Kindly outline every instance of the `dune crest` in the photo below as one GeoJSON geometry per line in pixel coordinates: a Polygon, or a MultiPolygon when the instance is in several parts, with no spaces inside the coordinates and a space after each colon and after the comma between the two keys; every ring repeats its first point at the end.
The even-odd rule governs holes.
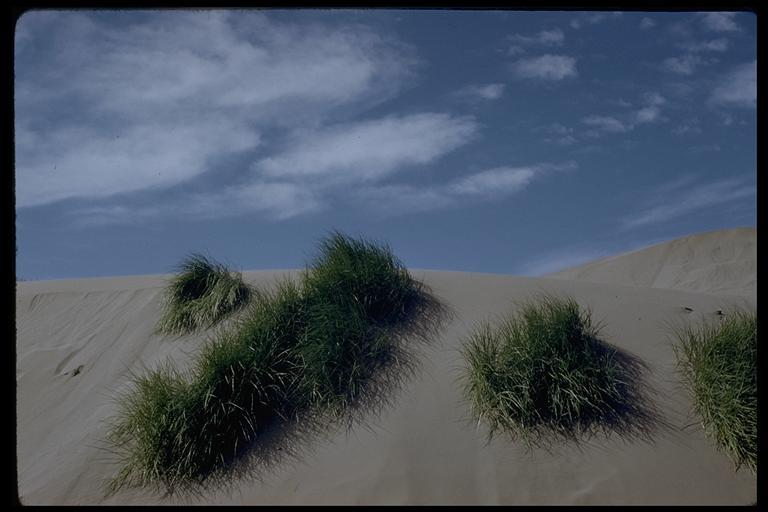
{"type": "Polygon", "coordinates": [[[757,240],[755,228],[736,228],[692,235],[665,242],[642,249],[598,260],[582,265],[549,274],[545,277],[659,288],[686,290],[704,293],[754,296],[756,292],[757,240]]]}

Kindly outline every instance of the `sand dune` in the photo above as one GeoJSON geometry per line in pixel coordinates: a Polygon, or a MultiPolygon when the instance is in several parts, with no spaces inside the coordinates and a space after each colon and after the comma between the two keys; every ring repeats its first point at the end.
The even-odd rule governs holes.
{"type": "Polygon", "coordinates": [[[757,240],[755,228],[737,228],[692,235],[628,253],[599,260],[550,274],[547,277],[631,285],[636,286],[677,289],[720,294],[754,295],[756,291],[757,240]]]}
{"type": "MultiPolygon", "coordinates": [[[[680,250],[648,248],[661,261],[662,277],[647,277],[645,268],[631,279],[652,285],[631,286],[575,280],[413,270],[454,312],[434,346],[418,349],[422,368],[386,410],[350,431],[329,431],[326,439],[313,439],[301,446],[299,457],[285,459],[261,474],[262,479],[237,481],[233,492],[209,491],[195,504],[750,504],[756,500],[756,477],[745,471],[735,472],[730,462],[700,430],[690,412],[691,401],[678,382],[674,356],[664,327],[670,322],[712,317],[718,309],[736,305],[754,307],[755,299],[722,279],[705,293],[653,288],[658,282],[706,287],[690,264],[681,264],[690,277],[683,279],[664,273],[680,251],[692,251],[693,261],[705,266],[716,256],[731,262],[743,261],[749,249],[731,242],[718,245],[704,235],[673,245],[680,250]],[[605,321],[605,340],[642,358],[649,365],[658,407],[671,428],[658,430],[652,442],[597,439],[579,449],[564,445],[555,453],[524,451],[518,444],[499,438],[486,446],[484,431],[468,421],[468,410],[457,383],[461,362],[458,350],[462,338],[481,320],[507,311],[518,301],[540,292],[570,294],[592,308],[596,319],[605,321]]],[[[187,503],[181,499],[162,499],[143,490],[130,490],[104,500],[99,484],[116,469],[106,454],[96,447],[106,421],[115,411],[113,394],[128,383],[129,371],[157,364],[168,356],[184,367],[204,340],[195,337],[171,338],[151,334],[159,316],[159,296],[166,276],[136,277],[17,283],[17,415],[19,495],[24,504],[118,504],[187,503]]],[[[284,271],[244,272],[244,277],[256,286],[267,287],[284,271]]],[[[754,287],[754,263],[728,274],[739,286],[754,287]]],[[[737,230],[727,240],[739,241],[751,235],[737,230]]],[[[613,259],[626,261],[645,262],[635,254],[613,259]]]]}

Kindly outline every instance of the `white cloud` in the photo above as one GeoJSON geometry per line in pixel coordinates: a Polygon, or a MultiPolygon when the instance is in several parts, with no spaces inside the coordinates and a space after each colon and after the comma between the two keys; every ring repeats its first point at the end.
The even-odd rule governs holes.
{"type": "Polygon", "coordinates": [[[399,117],[391,116],[376,120],[353,123],[332,127],[298,137],[292,147],[277,155],[263,159],[256,163],[255,168],[265,176],[273,177],[319,177],[326,181],[360,181],[376,179],[393,172],[403,166],[423,164],[430,162],[468,142],[477,131],[477,123],[470,117],[454,117],[444,114],[426,113],[399,117]]]}
{"type": "Polygon", "coordinates": [[[382,214],[388,216],[421,211],[427,211],[455,206],[464,201],[496,199],[523,191],[532,182],[552,172],[572,170],[578,167],[574,161],[557,164],[545,163],[522,167],[500,167],[482,171],[458,178],[442,184],[423,187],[412,185],[388,185],[372,187],[368,186],[355,190],[354,199],[382,214]]]}
{"type": "Polygon", "coordinates": [[[189,220],[222,218],[257,213],[262,214],[272,219],[281,220],[322,210],[325,206],[320,196],[310,188],[293,183],[260,181],[209,192],[188,194],[180,198],[152,205],[142,205],[129,207],[121,205],[101,206],[76,209],[72,212],[78,225],[84,226],[126,224],[140,224],[152,218],[182,218],[189,220]]]}
{"type": "Polygon", "coordinates": [[[729,73],[713,91],[709,100],[714,104],[739,107],[755,107],[756,103],[756,60],[750,63],[746,63],[737,67],[729,73]]]}
{"type": "Polygon", "coordinates": [[[525,187],[531,182],[535,175],[536,171],[534,168],[519,168],[501,167],[484,171],[459,180],[452,184],[449,189],[452,193],[462,195],[483,195],[513,192],[521,189],[525,187]]]}
{"type": "Polygon", "coordinates": [[[729,47],[729,41],[724,38],[720,38],[712,40],[682,43],[680,47],[690,52],[698,53],[701,52],[725,52],[729,47]]]}
{"type": "Polygon", "coordinates": [[[518,44],[523,45],[557,46],[562,44],[565,36],[561,29],[557,29],[550,30],[543,30],[532,36],[525,36],[520,34],[516,34],[510,37],[511,40],[518,44]]]}
{"type": "Polygon", "coordinates": [[[507,53],[510,56],[514,56],[525,53],[526,50],[521,46],[517,45],[512,45],[509,49],[507,53]]]}
{"type": "Polygon", "coordinates": [[[647,17],[643,17],[640,23],[639,27],[642,29],[647,29],[652,28],[656,26],[656,22],[651,18],[647,17]]]}
{"type": "Polygon", "coordinates": [[[546,54],[542,56],[518,60],[512,67],[517,77],[521,78],[549,80],[550,81],[558,81],[571,76],[577,76],[576,59],[568,56],[546,54]]]}
{"type": "Polygon", "coordinates": [[[594,115],[583,118],[582,121],[586,125],[595,127],[605,132],[620,133],[626,132],[632,129],[632,125],[627,125],[615,118],[607,116],[600,116],[594,115]]]}
{"type": "Polygon", "coordinates": [[[658,119],[661,111],[658,107],[654,106],[650,106],[639,109],[636,115],[636,119],[638,123],[643,123],[652,122],[658,119]]]}
{"type": "Polygon", "coordinates": [[[92,16],[84,12],[37,11],[25,14],[19,21],[22,43],[16,52],[16,175],[18,207],[35,206],[70,198],[94,198],[176,185],[216,169],[211,164],[218,158],[240,152],[262,150],[260,133],[272,125],[318,124],[330,112],[343,105],[372,104],[392,96],[402,85],[416,63],[409,48],[359,25],[338,29],[315,25],[298,25],[274,22],[259,12],[210,11],[132,13],[112,13],[110,18],[92,16]]]}
{"type": "Polygon", "coordinates": [[[671,57],[664,60],[661,66],[666,70],[677,74],[686,75],[691,75],[698,66],[703,63],[703,59],[696,55],[689,54],[679,57],[671,57]]]}
{"type": "Polygon", "coordinates": [[[698,13],[702,24],[707,29],[711,31],[722,32],[731,32],[741,30],[734,20],[736,13],[734,12],[709,12],[707,13],[698,13]]]}
{"type": "Polygon", "coordinates": [[[655,92],[651,93],[646,93],[644,96],[644,104],[646,105],[635,113],[635,120],[639,123],[645,123],[657,121],[661,118],[661,109],[660,107],[666,103],[666,99],[658,93],[655,92]]]}
{"type": "Polygon", "coordinates": [[[479,85],[470,85],[456,92],[458,96],[490,100],[500,99],[504,92],[505,85],[500,83],[491,83],[493,84],[479,85]]]}
{"type": "Polygon", "coordinates": [[[203,129],[201,125],[180,126],[173,124],[131,125],[116,135],[101,133],[93,128],[62,128],[50,133],[40,134],[24,129],[16,140],[17,171],[16,178],[16,199],[18,207],[29,207],[75,197],[99,198],[156,187],[172,186],[199,175],[207,170],[207,160],[211,155],[235,152],[255,148],[259,143],[259,135],[240,120],[216,119],[208,118],[203,129]]]}
{"type": "Polygon", "coordinates": [[[680,190],[681,184],[675,183],[676,187],[667,187],[665,196],[647,208],[624,218],[621,222],[622,229],[631,229],[667,221],[671,219],[687,215],[703,209],[734,201],[748,198],[754,196],[756,189],[755,185],[742,178],[732,178],[709,183],[699,184],[694,186],[688,185],[684,190],[680,190]]]}

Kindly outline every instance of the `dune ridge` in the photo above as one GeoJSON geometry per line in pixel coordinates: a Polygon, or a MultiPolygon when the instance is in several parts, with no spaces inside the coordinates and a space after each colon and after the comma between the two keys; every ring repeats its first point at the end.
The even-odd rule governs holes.
{"type": "Polygon", "coordinates": [[[757,243],[755,228],[735,228],[691,235],[638,250],[598,260],[549,274],[544,277],[580,280],[637,286],[685,290],[717,294],[754,295],[756,291],[757,243]]]}

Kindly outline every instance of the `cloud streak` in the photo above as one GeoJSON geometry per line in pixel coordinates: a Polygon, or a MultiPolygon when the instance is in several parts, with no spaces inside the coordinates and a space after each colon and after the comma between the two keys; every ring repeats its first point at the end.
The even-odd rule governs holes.
{"type": "Polygon", "coordinates": [[[710,102],[717,105],[752,108],[756,107],[756,60],[736,67],[722,79],[719,85],[714,88],[710,97],[710,102]]]}
{"type": "Polygon", "coordinates": [[[478,85],[470,85],[459,90],[454,93],[456,97],[464,98],[486,100],[494,100],[499,99],[504,95],[505,84],[499,83],[490,83],[492,84],[478,85]]]}
{"type": "Polygon", "coordinates": [[[476,133],[478,125],[471,117],[453,117],[446,114],[425,113],[406,116],[391,116],[372,121],[361,122],[326,128],[318,132],[298,137],[290,147],[278,155],[260,160],[253,168],[264,176],[272,178],[321,178],[325,180],[362,181],[377,179],[393,172],[403,166],[426,164],[468,142],[476,133]]]}
{"type": "Polygon", "coordinates": [[[665,196],[646,208],[622,219],[620,225],[622,229],[627,230],[665,222],[672,219],[685,216],[703,209],[753,197],[756,191],[756,186],[745,178],[730,178],[709,183],[690,184],[691,180],[677,180],[671,186],[667,186],[664,191],[665,196]],[[687,185],[685,189],[681,189],[683,185],[687,185]]]}
{"type": "Polygon", "coordinates": [[[740,28],[734,20],[736,13],[734,12],[710,12],[706,13],[699,13],[698,15],[701,23],[706,30],[717,32],[735,32],[740,30],[740,28]]]}
{"type": "Polygon", "coordinates": [[[575,58],[562,55],[545,54],[538,57],[534,57],[522,59],[513,64],[512,68],[516,77],[523,79],[535,79],[547,81],[560,81],[569,77],[574,77],[578,75],[575,58]]]}
{"type": "Polygon", "coordinates": [[[559,28],[549,30],[543,30],[532,36],[526,36],[519,34],[517,34],[510,36],[510,40],[519,45],[558,46],[562,44],[565,38],[564,33],[559,28]]]}
{"type": "Polygon", "coordinates": [[[579,166],[573,160],[559,164],[545,163],[520,167],[499,167],[485,170],[454,179],[444,184],[423,186],[409,185],[404,184],[362,188],[356,195],[357,199],[380,214],[388,216],[425,211],[429,211],[456,206],[466,201],[495,200],[523,191],[533,182],[555,172],[574,170],[579,166]]]}

